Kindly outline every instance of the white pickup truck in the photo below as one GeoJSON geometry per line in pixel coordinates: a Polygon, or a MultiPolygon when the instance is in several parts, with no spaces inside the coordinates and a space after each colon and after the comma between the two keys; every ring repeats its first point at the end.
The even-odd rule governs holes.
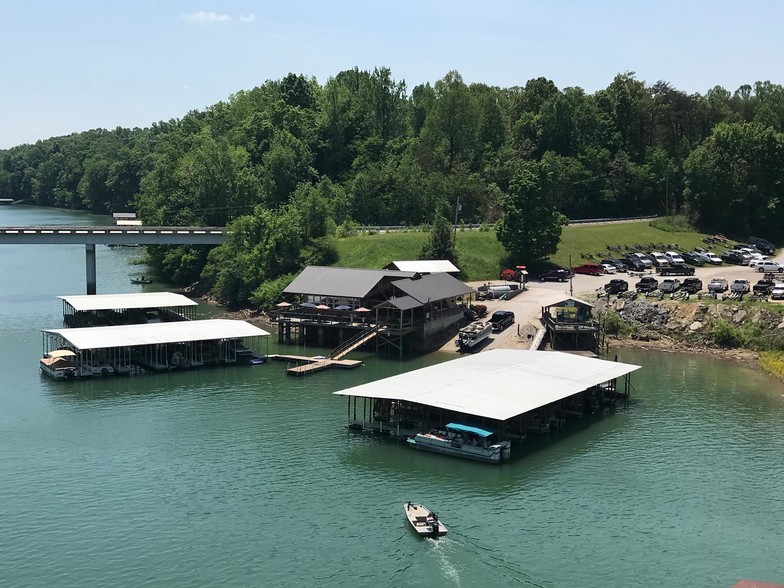
{"type": "Polygon", "coordinates": [[[727,291],[728,287],[728,283],[726,279],[722,277],[714,277],[710,282],[707,287],[708,292],[723,292],[727,291]]]}
{"type": "Polygon", "coordinates": [[[732,282],[731,288],[731,292],[740,294],[744,294],[749,292],[751,288],[750,282],[745,279],[737,279],[732,282]]]}

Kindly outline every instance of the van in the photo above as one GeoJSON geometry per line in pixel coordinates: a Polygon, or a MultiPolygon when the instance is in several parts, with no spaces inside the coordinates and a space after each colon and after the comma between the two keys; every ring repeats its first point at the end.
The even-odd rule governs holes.
{"type": "Polygon", "coordinates": [[[515,319],[513,311],[502,310],[495,311],[489,320],[492,326],[492,330],[495,332],[499,332],[514,323],[515,319]]]}

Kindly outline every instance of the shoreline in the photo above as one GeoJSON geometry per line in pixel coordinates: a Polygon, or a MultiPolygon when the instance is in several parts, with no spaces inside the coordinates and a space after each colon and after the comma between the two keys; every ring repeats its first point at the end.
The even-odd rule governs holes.
{"type": "Polygon", "coordinates": [[[676,339],[664,338],[657,340],[644,340],[607,338],[610,342],[607,346],[608,352],[615,348],[630,348],[668,353],[681,353],[714,357],[734,361],[760,370],[768,374],[761,366],[759,361],[760,357],[758,352],[746,349],[728,349],[715,347],[687,345],[676,339]]]}

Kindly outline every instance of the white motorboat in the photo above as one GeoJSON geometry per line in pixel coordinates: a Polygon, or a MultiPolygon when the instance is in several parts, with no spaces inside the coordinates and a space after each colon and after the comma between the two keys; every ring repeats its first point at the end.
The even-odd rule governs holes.
{"type": "Polygon", "coordinates": [[[73,351],[60,349],[62,350],[55,350],[45,354],[40,360],[39,365],[42,373],[56,380],[71,379],[77,377],[78,373],[78,367],[75,361],[76,355],[73,351]]]}
{"type": "Polygon", "coordinates": [[[488,322],[476,321],[465,327],[458,332],[458,337],[455,342],[458,347],[462,350],[469,350],[476,347],[492,333],[492,324],[488,322]]]}
{"type": "Polygon", "coordinates": [[[415,449],[466,458],[491,463],[499,463],[510,458],[512,444],[508,441],[500,441],[494,432],[479,428],[455,423],[446,424],[445,430],[436,430],[426,433],[419,433],[407,439],[408,444],[415,449]]]}
{"type": "Polygon", "coordinates": [[[415,532],[422,537],[439,537],[447,534],[447,528],[441,523],[436,514],[420,504],[408,502],[404,505],[404,511],[409,522],[412,526],[415,532]]]}

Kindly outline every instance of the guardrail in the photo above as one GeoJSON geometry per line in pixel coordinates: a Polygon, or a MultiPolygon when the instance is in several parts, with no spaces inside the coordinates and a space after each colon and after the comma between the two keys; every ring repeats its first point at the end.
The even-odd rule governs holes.
{"type": "MultiPolygon", "coordinates": [[[[360,225],[355,228],[357,232],[362,233],[374,232],[376,233],[410,231],[415,232],[428,230],[426,225],[360,225]]],[[[660,217],[656,215],[649,216],[619,217],[590,218],[588,219],[569,219],[567,223],[569,225],[600,223],[606,223],[632,221],[654,220],[660,217]]],[[[453,229],[462,230],[477,230],[484,227],[492,230],[494,223],[470,223],[466,224],[451,225],[453,229]]]]}

